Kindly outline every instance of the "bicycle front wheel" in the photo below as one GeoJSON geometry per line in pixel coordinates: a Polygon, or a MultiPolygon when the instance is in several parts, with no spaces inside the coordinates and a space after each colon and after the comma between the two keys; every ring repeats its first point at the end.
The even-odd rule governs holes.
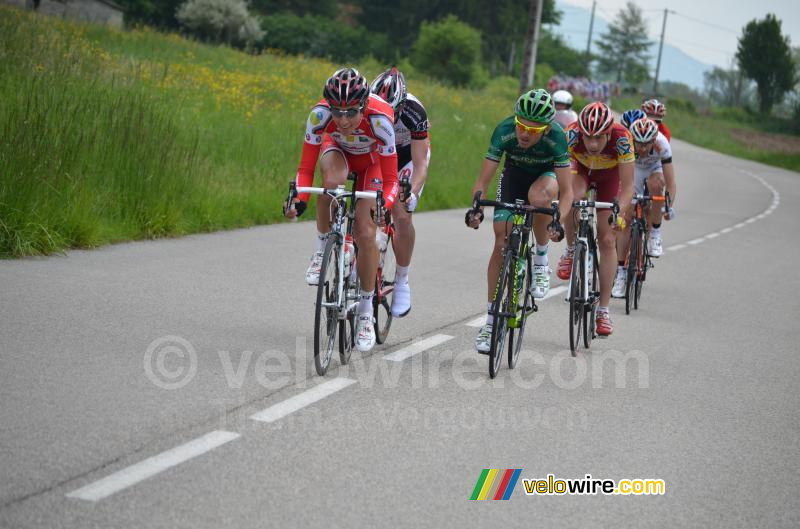
{"type": "Polygon", "coordinates": [[[383,344],[387,339],[392,322],[391,302],[394,288],[396,271],[396,261],[393,246],[393,238],[390,232],[387,242],[386,250],[379,253],[379,260],[378,273],[376,277],[376,294],[373,298],[373,315],[375,319],[375,323],[376,343],[383,344]]]}
{"type": "Polygon", "coordinates": [[[638,311],[642,291],[648,268],[650,265],[648,254],[647,236],[647,232],[642,232],[640,236],[639,268],[636,279],[635,287],[634,308],[638,311]]]}
{"type": "Polygon", "coordinates": [[[592,253],[591,266],[589,269],[588,274],[586,298],[589,302],[585,305],[583,321],[583,337],[584,347],[588,349],[594,337],[596,337],[596,312],[599,301],[598,274],[598,258],[596,250],[593,248],[586,251],[592,253]]]}
{"type": "Polygon", "coordinates": [[[640,234],[637,222],[632,223],[630,235],[630,246],[626,274],[625,303],[625,307],[626,315],[630,313],[631,308],[634,306],[635,300],[634,301],[636,287],[635,283],[638,275],[640,244],[640,234]]]}
{"type": "Polygon", "coordinates": [[[336,235],[330,234],[325,245],[317,290],[315,310],[314,337],[314,358],[317,375],[323,376],[327,371],[336,342],[337,329],[339,325],[338,316],[340,303],[337,286],[340,280],[338,270],[338,255],[340,248],[336,235]]]}
{"type": "Polygon", "coordinates": [[[572,356],[576,356],[578,345],[580,341],[582,323],[585,316],[584,303],[585,293],[584,286],[586,250],[585,246],[580,243],[576,243],[573,255],[573,260],[570,281],[569,306],[569,327],[570,347],[572,356]]]}
{"type": "Polygon", "coordinates": [[[535,303],[532,293],[532,265],[529,251],[526,261],[526,277],[524,283],[524,291],[517,293],[520,298],[519,304],[521,313],[516,333],[511,328],[509,332],[508,363],[510,369],[515,369],[522,346],[523,338],[528,315],[534,311],[535,303]]]}
{"type": "Polygon", "coordinates": [[[492,310],[494,314],[494,320],[489,353],[489,373],[491,378],[495,378],[499,370],[503,355],[508,326],[508,314],[512,312],[510,305],[514,286],[514,275],[515,265],[512,252],[506,249],[503,263],[495,292],[495,298],[492,305],[492,310]]]}

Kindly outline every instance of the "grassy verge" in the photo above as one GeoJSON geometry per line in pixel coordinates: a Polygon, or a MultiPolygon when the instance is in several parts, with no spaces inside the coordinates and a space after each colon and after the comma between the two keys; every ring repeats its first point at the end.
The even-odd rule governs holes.
{"type": "MultiPolygon", "coordinates": [[[[670,129],[672,136],[699,146],[734,156],[800,172],[800,137],[769,133],[764,131],[764,126],[753,122],[742,113],[728,110],[717,111],[711,115],[703,115],[686,106],[682,101],[675,104],[667,104],[667,115],[665,121],[670,129]]],[[[615,109],[622,111],[631,108],[638,108],[641,99],[624,98],[613,101],[615,109]]]]}
{"type": "MultiPolygon", "coordinates": [[[[251,56],[223,47],[208,46],[146,29],[125,31],[75,23],[0,6],[0,94],[4,102],[0,109],[0,257],[47,254],[71,247],[90,247],[124,240],[168,236],[280,221],[280,206],[299,161],[307,111],[318,100],[324,80],[338,66],[325,61],[270,54],[251,56]]],[[[428,107],[432,124],[432,162],[422,210],[466,206],[494,125],[511,112],[517,85],[511,78],[494,81],[480,91],[455,90],[413,75],[409,76],[410,88],[428,107]]],[[[369,79],[381,71],[384,66],[368,60],[358,66],[369,79]]]]}

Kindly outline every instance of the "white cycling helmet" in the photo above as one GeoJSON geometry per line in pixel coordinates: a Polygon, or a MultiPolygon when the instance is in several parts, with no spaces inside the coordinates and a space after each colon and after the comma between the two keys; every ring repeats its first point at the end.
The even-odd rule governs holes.
{"type": "Polygon", "coordinates": [[[573,102],[573,97],[568,91],[564,90],[558,90],[552,94],[552,99],[555,104],[563,104],[571,106],[573,102]]]}

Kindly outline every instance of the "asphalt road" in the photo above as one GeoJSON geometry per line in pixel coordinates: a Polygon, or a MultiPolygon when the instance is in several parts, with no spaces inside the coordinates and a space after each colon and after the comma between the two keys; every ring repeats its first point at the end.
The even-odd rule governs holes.
{"type": "MultiPolygon", "coordinates": [[[[800,252],[797,245],[799,184],[796,173],[731,158],[673,140],[679,188],[677,219],[664,227],[665,253],[649,276],[639,312],[625,317],[623,301],[612,302],[615,333],[573,359],[568,353],[567,310],[562,293],[544,301],[530,322],[519,366],[489,381],[486,357],[474,353],[475,319],[485,311],[485,269],[492,235],[486,224],[477,232],[464,228],[462,210],[416,214],[417,249],[411,274],[414,304],[409,316],[394,323],[388,343],[340,368],[336,357],[326,378],[314,375],[312,354],[313,290],[302,282],[315,231],[312,223],[285,224],[171,240],[132,243],[47,258],[0,262],[0,527],[94,527],[465,526],[488,525],[702,527],[800,527],[800,396],[800,362],[796,346],[800,252]],[[662,479],[664,495],[525,495],[524,479],[545,479],[549,473],[557,479],[662,479]],[[508,502],[469,502],[469,498],[484,468],[522,469],[508,502]],[[410,344],[433,337],[435,345],[403,359],[410,344]]],[[[552,266],[564,246],[551,248],[552,266]]]]}

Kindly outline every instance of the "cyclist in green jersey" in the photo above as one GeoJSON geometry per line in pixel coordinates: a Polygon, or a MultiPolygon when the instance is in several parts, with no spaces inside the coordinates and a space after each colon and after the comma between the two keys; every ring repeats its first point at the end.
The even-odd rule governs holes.
{"type": "MultiPolygon", "coordinates": [[[[479,176],[472,190],[473,195],[480,190],[484,197],[504,153],[505,162],[497,187],[496,200],[512,204],[517,198],[537,207],[550,207],[552,201],[560,196],[560,209],[563,217],[570,211],[572,200],[571,175],[566,136],[562,127],[554,121],[555,109],[550,93],[543,89],[536,89],[523,94],[516,102],[513,115],[503,120],[495,129],[479,176]]],[[[547,228],[551,219],[536,214],[533,225],[535,240],[533,297],[543,299],[550,287],[550,270],[547,256],[549,240],[558,241],[563,234],[547,228]]],[[[490,309],[502,262],[502,253],[510,226],[511,211],[495,208],[493,220],[495,240],[487,271],[488,289],[488,308],[490,309]]],[[[487,314],[486,324],[479,330],[475,347],[481,352],[489,352],[493,317],[487,314]]],[[[483,218],[483,213],[475,214],[469,211],[465,220],[468,226],[477,229],[483,218]]]]}

